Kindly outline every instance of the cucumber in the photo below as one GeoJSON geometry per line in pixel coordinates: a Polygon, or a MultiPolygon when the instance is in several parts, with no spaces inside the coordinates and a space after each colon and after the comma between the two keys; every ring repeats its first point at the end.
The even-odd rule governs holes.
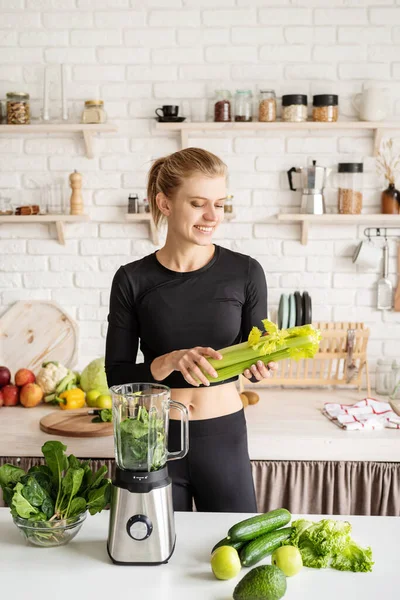
{"type": "Polygon", "coordinates": [[[244,546],[245,542],[235,542],[227,538],[224,538],[218,542],[212,549],[211,553],[212,553],[218,548],[222,546],[230,546],[234,548],[238,551],[244,546]]]}
{"type": "Polygon", "coordinates": [[[242,549],[240,554],[241,565],[248,567],[252,566],[267,556],[271,554],[285,541],[290,537],[292,531],[292,527],[288,527],[270,532],[255,539],[246,544],[242,549]]]}
{"type": "Polygon", "coordinates": [[[281,509],[276,509],[264,514],[249,518],[238,523],[231,527],[228,532],[227,539],[234,541],[249,541],[285,525],[291,520],[291,513],[282,507],[281,509]]]}

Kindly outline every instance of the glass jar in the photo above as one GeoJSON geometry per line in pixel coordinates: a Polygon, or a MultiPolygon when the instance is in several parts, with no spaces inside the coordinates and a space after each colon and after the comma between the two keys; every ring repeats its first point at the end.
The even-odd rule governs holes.
{"type": "Polygon", "coordinates": [[[289,122],[300,122],[307,121],[307,95],[301,94],[292,94],[288,95],[282,95],[282,120],[289,122]]]}
{"type": "Polygon", "coordinates": [[[332,94],[322,94],[318,95],[313,95],[313,106],[312,117],[313,121],[324,122],[334,122],[338,120],[338,95],[332,94]]]}
{"type": "Polygon", "coordinates": [[[214,122],[229,122],[232,120],[231,105],[231,93],[227,90],[216,90],[215,94],[214,115],[214,122]]]}
{"type": "Polygon", "coordinates": [[[258,120],[261,122],[272,122],[276,120],[276,93],[272,90],[260,90],[259,97],[259,105],[258,120]]]}
{"type": "Polygon", "coordinates": [[[96,124],[105,123],[107,119],[106,113],[104,109],[104,102],[101,100],[85,100],[85,106],[84,110],[82,114],[82,123],[87,124],[96,124]]]}
{"type": "Polygon", "coordinates": [[[390,359],[377,359],[376,375],[375,388],[377,394],[382,395],[388,395],[393,393],[395,385],[398,366],[396,360],[390,359]]]}
{"type": "Polygon", "coordinates": [[[249,90],[236,90],[235,99],[235,122],[252,122],[252,92],[249,90]]]}
{"type": "Polygon", "coordinates": [[[233,195],[227,195],[225,200],[224,209],[224,213],[227,214],[232,214],[233,212],[233,195]]]}
{"type": "Polygon", "coordinates": [[[11,92],[6,94],[7,102],[7,124],[17,125],[22,124],[30,124],[30,109],[29,94],[25,93],[11,92]]]}
{"type": "Polygon", "coordinates": [[[363,163],[339,163],[338,168],[338,212],[341,214],[361,214],[363,198],[363,163]]]}

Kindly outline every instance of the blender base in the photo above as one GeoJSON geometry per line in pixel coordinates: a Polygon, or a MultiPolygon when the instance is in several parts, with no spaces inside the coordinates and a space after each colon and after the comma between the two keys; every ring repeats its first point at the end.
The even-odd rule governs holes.
{"type": "Polygon", "coordinates": [[[168,558],[160,562],[125,562],[115,560],[112,556],[110,552],[108,542],[107,545],[107,552],[110,558],[114,564],[122,566],[156,566],[168,563],[174,552],[176,543],[176,538],[175,536],[174,544],[171,553],[168,558]]]}

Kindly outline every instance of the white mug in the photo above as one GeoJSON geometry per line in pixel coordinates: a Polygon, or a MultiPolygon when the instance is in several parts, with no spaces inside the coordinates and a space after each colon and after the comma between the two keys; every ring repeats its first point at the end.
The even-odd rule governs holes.
{"type": "Polygon", "coordinates": [[[376,268],[378,267],[382,252],[381,249],[374,246],[371,240],[362,240],[357,246],[353,254],[352,261],[362,268],[376,268]]]}
{"type": "Polygon", "coordinates": [[[353,106],[357,112],[361,120],[366,121],[379,121],[383,120],[388,116],[389,110],[388,88],[378,88],[370,87],[372,88],[363,89],[363,92],[355,95],[352,101],[353,106]]]}

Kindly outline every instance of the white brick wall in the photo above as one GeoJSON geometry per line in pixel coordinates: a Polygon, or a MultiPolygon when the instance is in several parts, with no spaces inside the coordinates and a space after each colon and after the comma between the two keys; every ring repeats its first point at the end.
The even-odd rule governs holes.
{"type": "MultiPolygon", "coordinates": [[[[0,97],[17,88],[31,93],[33,118],[40,116],[44,65],[66,63],[68,74],[68,96],[72,113],[78,120],[85,98],[102,96],[110,119],[118,124],[119,132],[94,138],[95,159],[87,160],[79,136],[2,136],[0,140],[0,193],[18,203],[38,200],[37,186],[49,183],[54,176],[63,178],[69,198],[68,175],[76,168],[83,174],[85,206],[92,222],[66,226],[67,245],[57,244],[54,225],[0,225],[0,314],[18,299],[55,299],[78,320],[81,333],[79,367],[104,352],[108,298],[112,277],[119,266],[154,251],[147,224],[126,224],[123,219],[130,191],[145,195],[146,173],[152,159],[179,149],[178,136],[154,130],[154,109],[161,104],[177,101],[188,116],[196,98],[207,97],[211,115],[214,89],[252,88],[255,108],[258,89],[273,88],[277,94],[296,93],[339,93],[342,111],[354,116],[350,97],[361,90],[364,81],[375,80],[391,90],[394,115],[400,116],[400,1],[389,0],[195,0],[0,0],[0,97]]],[[[398,356],[400,349],[400,313],[376,311],[375,285],[381,269],[361,271],[350,261],[356,241],[363,236],[363,226],[311,226],[308,246],[300,245],[298,225],[275,223],[274,216],[280,209],[288,213],[297,209],[300,197],[289,191],[285,170],[313,159],[332,168],[340,161],[363,160],[365,167],[365,210],[377,212],[382,181],[376,177],[371,134],[362,132],[267,134],[248,131],[242,135],[197,133],[190,138],[191,145],[206,148],[220,155],[228,165],[230,190],[235,196],[237,220],[223,225],[215,238],[218,244],[256,256],[266,271],[270,294],[270,307],[273,315],[281,293],[307,289],[313,298],[315,319],[364,320],[371,328],[370,357],[372,369],[378,356],[398,356]]],[[[59,84],[52,84],[51,117],[59,117],[59,84]]],[[[395,285],[395,242],[390,243],[390,277],[395,285]]],[[[327,205],[335,210],[336,192],[333,182],[327,190],[327,205]]]]}

